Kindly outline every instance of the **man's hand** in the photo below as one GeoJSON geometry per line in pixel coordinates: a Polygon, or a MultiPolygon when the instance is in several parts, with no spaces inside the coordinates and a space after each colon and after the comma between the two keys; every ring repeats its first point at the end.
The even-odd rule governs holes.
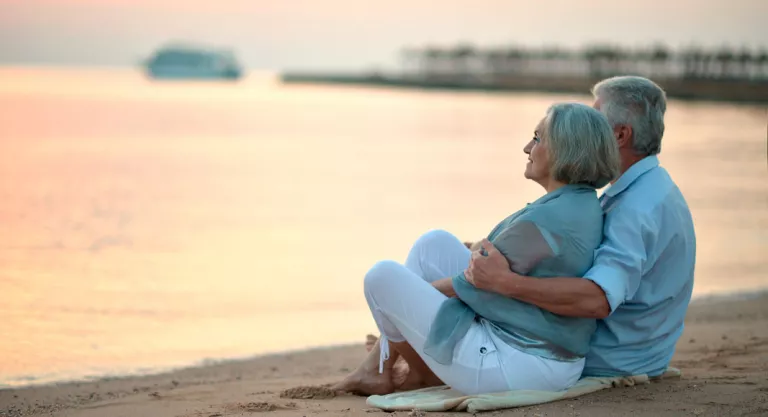
{"type": "MultiPolygon", "coordinates": [[[[502,293],[502,283],[517,275],[511,271],[509,263],[504,255],[500,253],[490,241],[483,239],[480,243],[483,249],[487,252],[487,256],[483,255],[480,250],[473,252],[471,258],[469,267],[464,274],[467,281],[477,288],[493,292],[502,293]]],[[[509,281],[504,284],[509,284],[509,281]]]]}
{"type": "Polygon", "coordinates": [[[506,258],[488,241],[484,238],[481,245],[489,255],[485,256],[479,251],[472,253],[470,265],[464,273],[466,280],[477,288],[529,303],[556,314],[569,317],[596,318],[601,319],[607,317],[611,311],[606,297],[601,287],[590,280],[576,277],[565,277],[541,279],[532,277],[522,276],[512,271],[506,258]]]}

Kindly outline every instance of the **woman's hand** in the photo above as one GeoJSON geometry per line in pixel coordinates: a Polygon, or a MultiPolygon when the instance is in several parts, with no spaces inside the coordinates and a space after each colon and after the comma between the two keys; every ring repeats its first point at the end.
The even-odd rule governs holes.
{"type": "Polygon", "coordinates": [[[482,248],[481,243],[482,245],[482,241],[478,241],[473,243],[469,246],[470,251],[474,252],[479,250],[482,248]]]}
{"type": "Polygon", "coordinates": [[[511,271],[509,263],[504,255],[500,253],[490,241],[483,239],[481,245],[488,255],[486,256],[479,250],[472,253],[470,264],[464,274],[467,281],[477,288],[498,293],[504,293],[503,284],[509,284],[510,277],[516,275],[511,271]]]}

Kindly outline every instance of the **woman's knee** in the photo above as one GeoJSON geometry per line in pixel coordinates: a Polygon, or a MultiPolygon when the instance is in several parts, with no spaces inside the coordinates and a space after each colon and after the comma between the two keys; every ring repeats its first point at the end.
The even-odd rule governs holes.
{"type": "Polygon", "coordinates": [[[379,289],[384,288],[390,288],[396,281],[403,272],[404,268],[401,264],[391,260],[378,261],[366,274],[364,280],[364,288],[366,292],[375,292],[379,289]]]}
{"type": "Polygon", "coordinates": [[[446,230],[439,229],[435,229],[427,232],[418,238],[413,246],[412,251],[424,251],[436,248],[442,247],[447,244],[453,244],[457,242],[463,245],[458,238],[446,230]]]}

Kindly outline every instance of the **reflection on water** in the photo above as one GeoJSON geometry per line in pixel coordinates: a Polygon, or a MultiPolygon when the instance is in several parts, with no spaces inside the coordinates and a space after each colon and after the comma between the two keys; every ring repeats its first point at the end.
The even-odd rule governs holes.
{"type": "MultiPolygon", "coordinates": [[[[7,68],[0,70],[0,202],[0,384],[15,385],[95,374],[184,365],[206,358],[233,357],[319,345],[358,342],[374,328],[362,296],[361,276],[377,259],[404,259],[411,242],[428,228],[444,228],[467,240],[483,237],[497,221],[541,195],[543,190],[522,178],[526,157],[521,150],[549,103],[564,100],[589,101],[587,96],[429,93],[350,88],[279,86],[271,76],[254,76],[240,84],[151,83],[132,71],[7,68]]],[[[766,175],[766,112],[757,108],[671,102],[661,160],[680,185],[693,211],[699,242],[695,294],[743,290],[767,285],[765,251],[768,244],[768,186],[766,175]]]]}

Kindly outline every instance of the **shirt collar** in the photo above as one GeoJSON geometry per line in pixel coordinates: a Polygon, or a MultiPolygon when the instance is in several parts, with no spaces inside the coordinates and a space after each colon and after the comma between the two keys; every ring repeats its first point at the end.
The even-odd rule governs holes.
{"type": "Polygon", "coordinates": [[[657,155],[650,155],[635,163],[623,174],[619,178],[615,183],[611,185],[605,190],[604,194],[610,197],[614,197],[626,189],[636,180],[641,176],[655,167],[659,166],[659,161],[657,155]]]}

